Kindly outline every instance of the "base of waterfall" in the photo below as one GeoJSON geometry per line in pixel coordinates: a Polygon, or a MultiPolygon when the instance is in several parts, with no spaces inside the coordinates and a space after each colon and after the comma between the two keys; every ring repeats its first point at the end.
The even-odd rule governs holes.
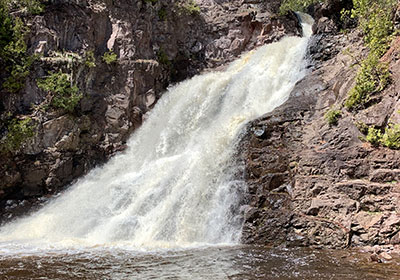
{"type": "Polygon", "coordinates": [[[1,251],[0,258],[1,271],[0,276],[5,279],[51,279],[68,280],[84,278],[84,279],[210,279],[216,280],[229,279],[246,279],[250,280],[263,279],[298,279],[321,280],[329,279],[333,280],[368,279],[396,279],[400,276],[397,265],[393,264],[382,265],[370,262],[369,255],[358,251],[329,251],[306,249],[285,249],[248,246],[223,246],[221,247],[203,247],[195,249],[173,250],[160,250],[151,252],[133,251],[120,248],[98,248],[64,251],[57,250],[27,254],[11,254],[1,251]]]}

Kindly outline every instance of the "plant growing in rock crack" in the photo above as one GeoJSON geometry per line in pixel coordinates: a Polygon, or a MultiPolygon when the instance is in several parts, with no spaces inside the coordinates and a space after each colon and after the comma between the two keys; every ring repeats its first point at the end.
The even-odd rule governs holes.
{"type": "Polygon", "coordinates": [[[102,56],[102,59],[105,63],[109,65],[116,62],[117,60],[117,54],[116,54],[112,51],[111,50],[107,52],[102,56]]]}
{"type": "Polygon", "coordinates": [[[377,146],[381,145],[387,147],[391,149],[400,149],[400,124],[389,124],[385,129],[383,133],[382,130],[381,130],[374,127],[368,127],[367,134],[365,138],[365,140],[371,143],[372,145],[377,146]]]}
{"type": "Polygon", "coordinates": [[[341,112],[340,110],[330,109],[324,116],[329,125],[337,125],[338,123],[338,121],[341,116],[341,112]]]}
{"type": "Polygon", "coordinates": [[[32,119],[28,118],[20,120],[13,118],[9,123],[7,127],[7,134],[0,141],[0,152],[5,153],[9,152],[13,153],[19,150],[24,143],[30,138],[34,136],[34,127],[32,119]]]}
{"type": "Polygon", "coordinates": [[[5,70],[6,76],[2,82],[2,88],[12,93],[21,90],[24,86],[25,79],[28,75],[31,67],[36,57],[27,54],[27,46],[25,40],[26,34],[30,31],[25,21],[27,20],[18,15],[28,16],[33,14],[37,14],[43,11],[43,5],[40,1],[34,0],[23,0],[19,1],[1,0],[0,3],[0,62],[5,70]]]}
{"type": "Polygon", "coordinates": [[[74,111],[76,106],[82,98],[82,94],[79,93],[79,89],[76,85],[72,85],[71,77],[68,73],[57,72],[56,73],[52,73],[47,77],[43,79],[39,79],[37,82],[38,87],[48,92],[53,94],[52,101],[51,99],[50,105],[56,108],[63,109],[70,113],[74,111]]]}
{"type": "Polygon", "coordinates": [[[367,136],[366,134],[365,140],[375,146],[378,146],[381,140],[382,136],[381,132],[380,130],[373,127],[369,127],[367,131],[367,136]]]}
{"type": "Polygon", "coordinates": [[[90,68],[96,67],[96,61],[94,56],[94,52],[92,50],[88,50],[90,51],[85,52],[84,57],[84,61],[85,65],[89,67],[90,68]]]}
{"type": "Polygon", "coordinates": [[[370,99],[370,96],[381,91],[389,84],[390,80],[390,74],[388,64],[380,62],[378,57],[375,53],[371,53],[365,60],[361,62],[361,66],[356,76],[356,84],[350,91],[348,97],[345,102],[344,106],[350,110],[355,110],[359,109],[364,108],[370,99]]]}
{"type": "Polygon", "coordinates": [[[385,128],[385,132],[381,140],[382,145],[392,149],[400,149],[400,124],[389,124],[388,127],[385,128]]]}
{"type": "Polygon", "coordinates": [[[166,8],[162,7],[158,12],[158,16],[161,21],[165,21],[167,17],[167,12],[166,8]]]}
{"type": "Polygon", "coordinates": [[[180,10],[187,14],[192,15],[196,15],[200,14],[201,10],[199,6],[192,0],[187,0],[180,4],[180,10]]]}

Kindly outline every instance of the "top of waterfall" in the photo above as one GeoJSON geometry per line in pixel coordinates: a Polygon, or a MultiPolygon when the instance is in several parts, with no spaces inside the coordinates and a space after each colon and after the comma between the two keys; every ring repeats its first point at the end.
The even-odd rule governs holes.
{"type": "Polygon", "coordinates": [[[303,36],[308,38],[311,37],[312,33],[312,26],[314,22],[314,19],[308,14],[300,12],[298,12],[296,13],[299,18],[302,28],[303,36]]]}

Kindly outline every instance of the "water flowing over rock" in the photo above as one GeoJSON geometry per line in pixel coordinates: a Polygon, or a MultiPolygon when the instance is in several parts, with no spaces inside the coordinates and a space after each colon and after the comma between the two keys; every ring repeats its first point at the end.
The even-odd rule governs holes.
{"type": "Polygon", "coordinates": [[[75,184],[70,189],[37,213],[2,228],[0,235],[1,246],[11,246],[28,241],[25,245],[52,246],[92,246],[97,244],[118,245],[123,244],[137,248],[194,246],[201,244],[239,243],[242,224],[241,199],[246,191],[246,185],[240,176],[242,166],[233,158],[242,128],[245,122],[273,109],[285,101],[296,82],[305,75],[305,56],[308,39],[311,34],[311,19],[305,16],[304,31],[307,37],[287,37],[276,43],[264,46],[243,56],[224,71],[200,75],[170,88],[156,105],[141,128],[129,139],[127,150],[111,159],[107,164],[94,170],[75,184]]]}
{"type": "MultiPolygon", "coordinates": [[[[131,1],[75,1],[59,0],[47,2],[44,13],[31,19],[28,43],[29,53],[42,54],[41,59],[35,63],[26,83],[26,89],[13,95],[5,91],[0,92],[0,137],[5,136],[9,113],[15,117],[31,117],[35,124],[35,135],[21,150],[0,159],[0,177],[5,178],[0,184],[0,209],[10,209],[5,203],[12,199],[14,204],[28,198],[35,202],[37,198],[57,193],[64,187],[126,147],[126,141],[133,131],[139,127],[168,85],[193,76],[206,69],[221,68],[244,52],[267,43],[276,41],[287,35],[300,35],[300,29],[297,18],[292,14],[283,18],[275,14],[278,1],[271,1],[274,5],[265,5],[263,0],[247,4],[240,1],[196,1],[201,12],[192,14],[181,6],[181,1],[170,0],[148,1],[139,0],[131,1]],[[45,109],[49,102],[47,93],[37,88],[37,80],[46,76],[49,71],[57,72],[69,70],[84,96],[71,116],[59,110],[45,109]],[[76,62],[90,52],[94,55],[96,67],[89,67],[76,62]],[[106,64],[101,57],[107,50],[112,50],[117,56],[117,62],[106,64]]],[[[1,217],[10,217],[11,213],[7,210],[1,217]]]]}

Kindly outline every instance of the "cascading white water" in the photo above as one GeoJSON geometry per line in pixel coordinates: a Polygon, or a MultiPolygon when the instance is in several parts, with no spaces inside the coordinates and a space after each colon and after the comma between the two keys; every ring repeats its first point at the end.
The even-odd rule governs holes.
{"type": "Polygon", "coordinates": [[[246,122],[271,110],[285,101],[294,85],[305,73],[305,55],[308,39],[311,35],[311,21],[308,17],[303,23],[304,38],[288,37],[279,42],[264,46],[243,56],[225,71],[201,75],[172,87],[165,93],[141,128],[130,138],[127,151],[115,157],[105,165],[94,170],[75,184],[66,192],[36,213],[7,225],[0,230],[0,244],[27,244],[39,246],[72,246],[119,245],[137,248],[156,248],[194,246],[201,244],[235,243],[239,241],[242,223],[238,211],[240,196],[245,190],[245,184],[233,174],[238,171],[231,162],[241,129],[246,122]]]}

